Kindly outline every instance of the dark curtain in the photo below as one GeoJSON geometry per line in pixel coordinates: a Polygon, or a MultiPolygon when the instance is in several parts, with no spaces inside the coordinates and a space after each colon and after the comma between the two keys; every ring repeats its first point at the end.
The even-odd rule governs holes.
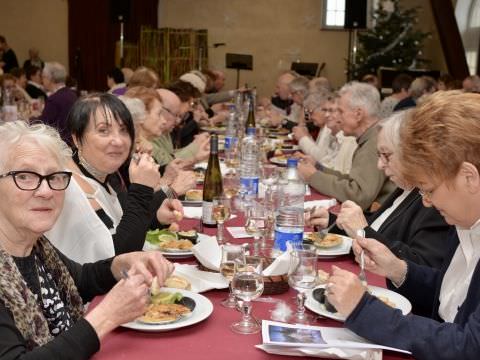
{"type": "MultiPolygon", "coordinates": [[[[103,91],[107,89],[106,80],[106,73],[114,67],[115,44],[120,38],[120,24],[114,20],[111,12],[112,2],[121,0],[69,0],[68,12],[69,66],[71,76],[77,80],[79,89],[90,91],[94,90],[103,91]]],[[[142,24],[157,28],[158,0],[130,0],[129,5],[129,18],[124,28],[125,41],[138,42],[142,24]]]]}

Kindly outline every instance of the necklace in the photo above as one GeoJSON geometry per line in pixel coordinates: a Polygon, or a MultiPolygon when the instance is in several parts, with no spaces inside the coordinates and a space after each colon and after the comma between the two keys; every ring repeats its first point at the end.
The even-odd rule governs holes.
{"type": "Polygon", "coordinates": [[[79,162],[84,168],[90,174],[101,182],[104,183],[108,175],[109,174],[98,170],[87,162],[83,157],[80,151],[78,153],[79,162]]]}

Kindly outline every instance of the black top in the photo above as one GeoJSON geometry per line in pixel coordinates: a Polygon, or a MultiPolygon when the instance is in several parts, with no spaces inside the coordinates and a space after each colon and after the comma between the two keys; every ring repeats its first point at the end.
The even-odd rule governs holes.
{"type": "Polygon", "coordinates": [[[4,63],[3,69],[4,73],[9,73],[12,69],[17,68],[19,67],[16,55],[14,51],[10,48],[3,53],[2,60],[5,64],[4,63]]]}
{"type": "MultiPolygon", "coordinates": [[[[400,258],[414,262],[418,264],[439,268],[442,264],[447,253],[447,249],[438,242],[446,237],[451,228],[436,209],[424,207],[418,189],[414,189],[402,202],[387,218],[382,224],[377,232],[369,226],[387,209],[393,204],[394,200],[404,193],[402,189],[397,188],[385,201],[379,209],[374,213],[367,217],[367,223],[370,225],[365,228],[366,237],[376,239],[386,245],[394,254],[400,258]]],[[[331,214],[329,220],[331,224],[335,221],[336,217],[331,214]]],[[[334,227],[331,231],[337,233],[342,231],[338,227],[334,227]]]]}
{"type": "Polygon", "coordinates": [[[271,103],[276,107],[286,111],[287,116],[288,115],[290,114],[291,106],[293,103],[293,101],[291,99],[283,100],[278,96],[273,96],[271,99],[271,103]]]}
{"type": "Polygon", "coordinates": [[[172,138],[174,145],[174,149],[179,149],[184,147],[188,145],[195,140],[195,135],[200,134],[200,128],[197,122],[194,120],[192,112],[189,112],[186,117],[183,123],[180,127],[175,128],[172,132],[172,138]]]}
{"type": "MultiPolygon", "coordinates": [[[[61,333],[47,344],[27,352],[25,340],[17,328],[12,315],[0,299],[0,359],[30,359],[34,360],[69,359],[87,359],[100,349],[100,343],[97,334],[91,325],[83,318],[74,324],[67,330],[61,333]]],[[[68,269],[84,302],[88,302],[98,295],[105,294],[115,285],[116,281],[111,272],[111,265],[112,259],[103,260],[95,263],[80,265],[67,258],[59,252],[60,257],[68,269]]],[[[34,275],[30,269],[25,272],[25,266],[20,265],[19,269],[24,277],[28,285],[34,293],[38,293],[40,284],[32,285],[35,281],[30,278],[34,275]]],[[[17,258],[15,260],[17,264],[23,262],[17,258]]]]}
{"type": "Polygon", "coordinates": [[[46,93],[43,90],[36,86],[32,84],[28,83],[25,89],[28,94],[29,94],[31,98],[35,99],[42,98],[46,99],[47,97],[46,93]]]}
{"type": "Polygon", "coordinates": [[[404,99],[403,99],[397,103],[393,110],[393,111],[397,111],[404,110],[414,107],[416,107],[416,102],[412,97],[408,97],[404,99]]]}

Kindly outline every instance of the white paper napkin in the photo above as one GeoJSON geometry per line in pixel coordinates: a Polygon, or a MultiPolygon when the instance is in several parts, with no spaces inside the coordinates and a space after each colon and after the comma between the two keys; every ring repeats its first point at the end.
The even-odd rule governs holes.
{"type": "Polygon", "coordinates": [[[275,276],[287,274],[290,266],[290,254],[292,247],[290,243],[286,243],[287,250],[275,259],[268,267],[263,270],[263,276],[275,276]]]}
{"type": "Polygon", "coordinates": [[[367,360],[382,360],[382,350],[366,349],[356,349],[334,348],[321,348],[323,349],[313,348],[289,347],[263,344],[256,345],[256,347],[268,353],[273,354],[296,356],[306,356],[333,359],[367,360]]]}
{"type": "MultiPolygon", "coordinates": [[[[194,165],[194,169],[202,169],[206,170],[208,165],[208,163],[206,162],[201,162],[194,165]]],[[[220,170],[222,175],[226,174],[228,170],[228,168],[224,162],[220,162],[220,170]]]]}
{"type": "Polygon", "coordinates": [[[199,270],[196,265],[182,264],[175,263],[175,269],[174,274],[186,278],[190,282],[191,286],[191,291],[199,293],[214,289],[223,289],[228,288],[229,284],[227,280],[219,273],[208,272],[199,270]]]}
{"type": "Polygon", "coordinates": [[[245,229],[245,227],[241,226],[243,227],[227,227],[228,232],[229,231],[233,238],[238,239],[245,238],[249,238],[253,236],[249,234],[248,234],[245,229]]]}
{"type": "Polygon", "coordinates": [[[193,207],[185,206],[183,207],[184,213],[184,217],[187,218],[197,219],[201,219],[202,215],[202,207],[193,207]]]}
{"type": "Polygon", "coordinates": [[[337,203],[336,199],[332,199],[334,198],[330,199],[309,201],[308,201],[304,203],[304,209],[310,209],[314,206],[319,207],[324,207],[328,209],[329,208],[336,205],[337,203]]]}
{"type": "Polygon", "coordinates": [[[200,263],[207,268],[212,270],[219,271],[220,266],[221,262],[221,249],[215,237],[210,236],[193,246],[192,251],[195,256],[200,263]]]}

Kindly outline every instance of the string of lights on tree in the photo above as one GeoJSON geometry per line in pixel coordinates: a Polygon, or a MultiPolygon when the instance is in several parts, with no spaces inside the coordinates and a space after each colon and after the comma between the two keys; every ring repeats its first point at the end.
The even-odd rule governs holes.
{"type": "Polygon", "coordinates": [[[427,38],[431,37],[430,33],[421,31],[416,28],[419,21],[418,14],[421,10],[420,6],[408,9],[403,9],[400,5],[400,0],[380,0],[378,6],[373,15],[374,27],[358,34],[358,40],[359,46],[356,56],[355,64],[350,64],[349,72],[357,79],[366,74],[376,73],[380,66],[392,68],[399,70],[412,69],[427,64],[429,60],[422,58],[424,42],[427,38]]]}

